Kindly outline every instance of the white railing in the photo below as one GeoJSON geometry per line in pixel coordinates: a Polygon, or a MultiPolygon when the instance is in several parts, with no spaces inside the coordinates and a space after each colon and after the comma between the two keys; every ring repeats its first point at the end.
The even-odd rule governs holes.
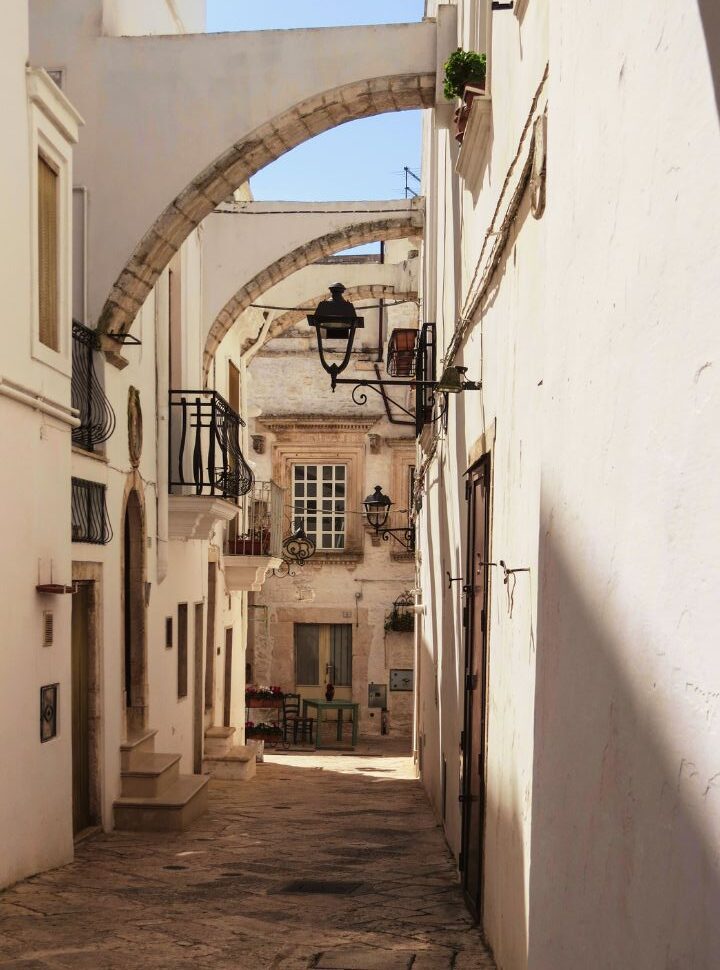
{"type": "Polygon", "coordinates": [[[230,524],[226,534],[224,554],[235,556],[258,556],[281,557],[282,552],[283,502],[283,490],[274,482],[255,481],[252,488],[242,499],[238,515],[230,524]]]}

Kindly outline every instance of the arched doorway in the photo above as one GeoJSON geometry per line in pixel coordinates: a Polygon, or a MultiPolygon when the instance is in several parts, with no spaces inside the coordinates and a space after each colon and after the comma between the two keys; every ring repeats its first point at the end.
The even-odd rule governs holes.
{"type": "Polygon", "coordinates": [[[124,687],[128,735],[147,726],[147,671],[146,638],[145,571],[145,554],[144,519],[142,505],[137,491],[133,489],[128,495],[124,519],[123,601],[124,605],[124,687]]]}

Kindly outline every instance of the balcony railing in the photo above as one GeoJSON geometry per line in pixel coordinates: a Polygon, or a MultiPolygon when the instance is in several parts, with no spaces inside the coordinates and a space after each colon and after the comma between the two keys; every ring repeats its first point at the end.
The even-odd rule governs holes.
{"type": "Polygon", "coordinates": [[[220,394],[214,391],[188,390],[170,390],[169,491],[176,495],[204,495],[233,500],[247,494],[253,486],[254,476],[242,453],[240,442],[240,428],[246,424],[220,394]]]}
{"type": "MultiPolygon", "coordinates": [[[[435,328],[434,323],[425,323],[419,333],[417,345],[416,368],[416,377],[418,382],[427,381],[434,381],[436,377],[436,361],[435,328]]],[[[419,435],[425,425],[432,422],[435,397],[435,392],[430,388],[418,383],[416,391],[416,434],[419,435]]]]}
{"type": "Polygon", "coordinates": [[[283,490],[273,481],[256,481],[251,490],[244,498],[241,510],[236,518],[231,522],[227,531],[224,552],[227,556],[245,556],[282,557],[283,505],[283,490]]]}
{"type": "Polygon", "coordinates": [[[106,396],[95,369],[95,353],[99,348],[97,334],[74,319],[72,327],[72,367],[71,398],[72,406],[79,410],[80,426],[72,430],[72,443],[83,449],[92,452],[112,435],[116,421],[114,412],[106,396]]]}

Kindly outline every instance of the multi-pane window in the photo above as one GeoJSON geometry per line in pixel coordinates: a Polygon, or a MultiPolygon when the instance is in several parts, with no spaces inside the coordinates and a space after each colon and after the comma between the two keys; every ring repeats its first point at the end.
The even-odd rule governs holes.
{"type": "Polygon", "coordinates": [[[293,468],[293,495],[295,528],[302,527],[310,538],[316,542],[318,550],[341,550],[345,548],[346,526],[346,506],[347,466],[343,464],[295,464],[293,468]]]}
{"type": "Polygon", "coordinates": [[[39,330],[39,341],[53,350],[59,350],[59,248],[59,175],[40,153],[38,159],[38,290],[39,330]]]}

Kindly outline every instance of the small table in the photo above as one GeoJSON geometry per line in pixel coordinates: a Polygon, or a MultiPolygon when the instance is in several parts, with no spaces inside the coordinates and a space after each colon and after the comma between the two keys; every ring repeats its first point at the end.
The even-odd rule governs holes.
{"type": "MultiPolygon", "coordinates": [[[[315,740],[315,749],[322,747],[320,743],[320,720],[322,712],[328,710],[334,710],[338,711],[337,722],[337,742],[342,741],[343,713],[346,709],[352,711],[352,749],[357,745],[359,722],[359,704],[351,701],[343,701],[339,700],[327,701],[323,699],[303,699],[303,716],[307,716],[309,708],[313,708],[317,713],[317,726],[315,740]]],[[[324,747],[331,747],[329,744],[324,747]]]]}

